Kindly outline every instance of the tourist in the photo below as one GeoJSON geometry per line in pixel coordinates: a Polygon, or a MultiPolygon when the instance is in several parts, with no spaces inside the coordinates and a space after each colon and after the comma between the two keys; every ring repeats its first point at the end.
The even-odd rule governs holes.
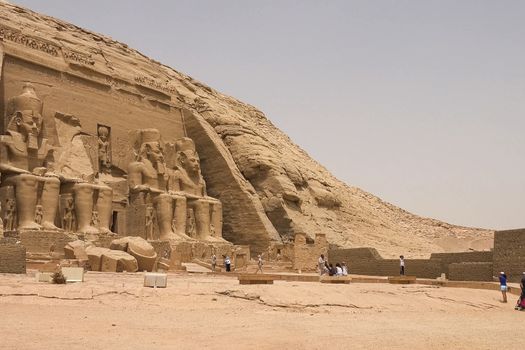
{"type": "Polygon", "coordinates": [[[347,276],[348,274],[348,270],[347,266],[345,262],[342,262],[342,274],[343,276],[347,276]]]}
{"type": "Polygon", "coordinates": [[[400,261],[400,275],[405,275],[405,265],[404,256],[402,255],[399,257],[400,261]]]}
{"type": "Polygon", "coordinates": [[[329,276],[334,276],[336,272],[335,268],[334,268],[333,264],[329,264],[328,270],[329,276]]]}
{"type": "Polygon", "coordinates": [[[262,267],[263,265],[262,255],[259,254],[258,257],[258,267],[256,273],[261,272],[259,273],[263,273],[262,267]]]}
{"type": "Polygon", "coordinates": [[[500,272],[499,280],[500,284],[500,289],[502,293],[502,298],[503,298],[502,302],[505,303],[507,303],[507,294],[506,296],[507,288],[507,278],[506,274],[502,271],[503,272],[500,272]]]}
{"type": "Polygon", "coordinates": [[[225,260],[224,261],[226,272],[230,272],[231,270],[231,261],[229,256],[226,256],[225,260]]]}
{"type": "Polygon", "coordinates": [[[522,297],[525,297],[525,272],[523,272],[521,282],[520,281],[521,293],[522,297]]]}
{"type": "Polygon", "coordinates": [[[516,306],[515,309],[520,311],[524,309],[525,306],[523,301],[525,300],[525,272],[523,272],[522,277],[520,284],[521,289],[521,293],[516,306]]]}
{"type": "Polygon", "coordinates": [[[336,271],[335,275],[337,276],[341,276],[343,275],[343,271],[341,265],[338,263],[336,263],[336,268],[335,266],[336,271]]]}
{"type": "Polygon", "coordinates": [[[326,263],[324,256],[324,254],[321,254],[318,260],[318,266],[319,272],[321,276],[326,273],[325,265],[326,263]]]}
{"type": "Polygon", "coordinates": [[[215,254],[212,254],[211,261],[211,268],[214,273],[216,269],[217,258],[215,254]]]}

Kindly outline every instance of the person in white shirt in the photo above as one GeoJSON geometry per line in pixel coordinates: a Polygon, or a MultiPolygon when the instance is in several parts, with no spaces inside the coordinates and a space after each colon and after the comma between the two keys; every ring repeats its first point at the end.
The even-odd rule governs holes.
{"type": "Polygon", "coordinates": [[[341,266],[342,268],[342,274],[343,276],[347,276],[348,274],[348,270],[347,266],[345,262],[342,262],[341,266]]]}
{"type": "Polygon", "coordinates": [[[258,255],[258,267],[256,273],[261,272],[259,273],[263,273],[262,267],[263,265],[262,255],[258,255]]]}
{"type": "Polygon", "coordinates": [[[230,272],[231,270],[231,261],[229,256],[226,256],[225,260],[224,261],[225,266],[226,270],[226,272],[230,272]]]}
{"type": "Polygon", "coordinates": [[[342,276],[343,275],[343,271],[341,266],[338,262],[336,265],[336,274],[334,275],[338,276],[342,276]]]}
{"type": "Polygon", "coordinates": [[[318,260],[318,267],[320,275],[322,275],[326,273],[325,262],[324,254],[321,254],[318,260]]]}
{"type": "Polygon", "coordinates": [[[405,273],[405,265],[404,256],[402,255],[398,258],[400,258],[400,275],[404,275],[405,273]]]}

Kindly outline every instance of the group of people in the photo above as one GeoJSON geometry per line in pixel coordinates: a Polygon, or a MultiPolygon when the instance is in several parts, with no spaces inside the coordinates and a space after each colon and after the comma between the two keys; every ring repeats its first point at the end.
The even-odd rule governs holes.
{"type": "MultiPolygon", "coordinates": [[[[231,270],[231,261],[230,257],[226,255],[227,256],[223,256],[224,258],[224,267],[226,272],[230,272],[231,270]]],[[[217,258],[215,254],[212,254],[211,259],[211,268],[214,273],[216,271],[217,259],[217,258]]]]}
{"type": "MultiPolygon", "coordinates": [[[[499,276],[494,279],[498,279],[500,284],[500,289],[502,293],[502,301],[503,303],[507,303],[507,292],[508,288],[507,281],[507,275],[502,271],[499,276]]],[[[525,272],[523,272],[521,282],[520,280],[520,285],[521,291],[520,296],[518,299],[515,309],[520,311],[524,309],[525,309],[525,272]]]]}
{"type": "Polygon", "coordinates": [[[318,261],[318,268],[320,275],[339,276],[347,276],[348,274],[348,268],[345,262],[340,263],[336,263],[335,266],[331,263],[330,264],[326,258],[325,260],[324,254],[321,254],[318,261]]]}

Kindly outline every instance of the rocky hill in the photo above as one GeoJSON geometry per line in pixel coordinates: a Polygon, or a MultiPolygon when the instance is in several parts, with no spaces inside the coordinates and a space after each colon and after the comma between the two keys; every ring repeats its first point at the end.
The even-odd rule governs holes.
{"type": "Polygon", "coordinates": [[[360,189],[341,182],[297,145],[279,129],[257,108],[225,95],[186,75],[149,58],[123,44],[103,35],[87,31],[74,25],[9,4],[0,2],[0,53],[37,63],[108,87],[110,93],[127,93],[143,100],[164,108],[180,108],[183,112],[185,134],[194,139],[201,157],[203,174],[207,182],[209,194],[222,200],[224,207],[224,237],[237,243],[250,244],[252,239],[257,241],[261,248],[268,242],[281,242],[291,240],[296,232],[303,232],[312,238],[319,232],[325,233],[331,244],[346,247],[372,246],[386,257],[402,254],[411,257],[425,256],[433,252],[486,249],[490,247],[493,231],[456,226],[435,220],[417,216],[383,201],[379,198],[360,189]],[[230,195],[234,186],[243,198],[230,195]],[[248,218],[253,221],[253,233],[248,218]]]}

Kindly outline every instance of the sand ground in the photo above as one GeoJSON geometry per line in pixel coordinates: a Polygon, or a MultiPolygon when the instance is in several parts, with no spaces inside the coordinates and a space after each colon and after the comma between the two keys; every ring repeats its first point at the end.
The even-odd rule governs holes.
{"type": "Polygon", "coordinates": [[[510,296],[508,304],[499,303],[500,293],[493,291],[413,285],[364,284],[330,285],[315,283],[276,281],[274,285],[239,285],[237,280],[231,277],[183,274],[170,274],[167,289],[142,288],[142,274],[114,274],[89,272],[84,283],[61,285],[37,283],[31,275],[0,275],[0,349],[9,349],[301,349],[521,349],[521,335],[525,329],[525,313],[513,310],[515,296],[510,296]]]}

